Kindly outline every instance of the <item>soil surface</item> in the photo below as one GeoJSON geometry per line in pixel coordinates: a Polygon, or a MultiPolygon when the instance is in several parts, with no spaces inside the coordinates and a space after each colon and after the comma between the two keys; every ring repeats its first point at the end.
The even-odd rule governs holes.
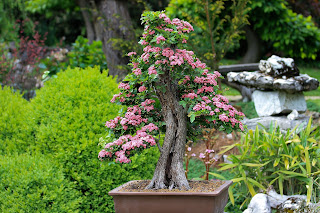
{"type": "Polygon", "coordinates": [[[138,180],[133,182],[125,187],[122,188],[118,191],[125,192],[178,192],[182,193],[187,192],[212,192],[226,182],[222,180],[215,180],[205,181],[207,180],[196,181],[192,180],[188,181],[191,188],[192,189],[187,190],[171,189],[172,190],[166,189],[145,189],[150,182],[150,180],[138,180]]]}

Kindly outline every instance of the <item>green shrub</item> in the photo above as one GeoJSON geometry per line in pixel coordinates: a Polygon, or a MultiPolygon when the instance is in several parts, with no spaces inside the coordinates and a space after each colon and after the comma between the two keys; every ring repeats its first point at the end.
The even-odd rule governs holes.
{"type": "Polygon", "coordinates": [[[70,52],[68,52],[66,56],[62,56],[65,55],[61,53],[59,57],[55,56],[58,54],[54,54],[47,58],[42,61],[42,68],[48,70],[50,76],[56,75],[57,73],[70,67],[72,68],[79,67],[81,68],[92,67],[99,65],[100,67],[100,71],[107,70],[107,62],[103,51],[102,50],[102,41],[94,41],[89,45],[89,40],[79,35],[76,40],[72,45],[72,48],[70,52]]]}
{"type": "Polygon", "coordinates": [[[19,92],[15,92],[9,87],[4,87],[2,90],[0,86],[0,155],[15,152],[22,153],[26,151],[29,143],[30,144],[34,141],[32,120],[27,119],[27,115],[30,113],[29,102],[23,99],[19,92]]]}
{"type": "MultiPolygon", "coordinates": [[[[311,119],[307,127],[298,134],[295,133],[296,129],[282,133],[278,127],[271,125],[269,129],[263,128],[259,131],[258,126],[255,131],[250,130],[243,138],[241,142],[228,147],[226,150],[237,146],[240,155],[230,155],[229,158],[233,163],[224,165],[220,170],[220,172],[231,168],[230,172],[234,174],[233,184],[230,188],[232,189],[236,199],[245,200],[244,202],[248,202],[253,195],[259,190],[265,191],[271,184],[277,192],[281,194],[306,194],[309,201],[315,202],[319,202],[320,188],[316,186],[316,182],[319,176],[320,164],[320,150],[319,148],[320,130],[319,126],[311,128],[311,119]]],[[[232,192],[230,198],[234,202],[232,192]]]]}
{"type": "Polygon", "coordinates": [[[36,135],[36,141],[33,148],[38,151],[54,158],[57,164],[62,166],[67,179],[76,183],[76,187],[82,195],[81,211],[96,212],[113,212],[113,202],[111,197],[107,195],[108,191],[117,186],[133,179],[142,179],[151,178],[157,160],[159,155],[157,149],[146,150],[141,156],[134,158],[132,163],[128,165],[122,165],[111,162],[103,164],[98,161],[98,154],[101,148],[98,146],[99,138],[105,136],[105,130],[104,123],[117,115],[120,108],[110,103],[111,97],[118,92],[117,84],[115,79],[107,76],[106,71],[101,75],[99,67],[93,68],[89,67],[85,69],[77,68],[58,73],[58,78],[48,81],[31,102],[34,110],[34,119],[37,124],[35,135],[36,135]]]}
{"type": "Polygon", "coordinates": [[[66,180],[61,170],[53,164],[51,160],[42,156],[31,156],[27,154],[0,156],[0,212],[51,212],[79,212],[78,210],[81,199],[78,192],[74,189],[75,184],[66,180]]]}

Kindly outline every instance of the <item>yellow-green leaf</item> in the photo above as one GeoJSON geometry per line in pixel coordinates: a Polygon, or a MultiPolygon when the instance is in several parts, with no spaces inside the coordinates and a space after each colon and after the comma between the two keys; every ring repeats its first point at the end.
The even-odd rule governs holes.
{"type": "Polygon", "coordinates": [[[211,172],[208,173],[220,179],[225,180],[227,179],[223,176],[219,174],[211,172]]]}
{"type": "Polygon", "coordinates": [[[224,166],[217,170],[219,171],[223,171],[228,169],[233,168],[239,165],[236,164],[228,164],[224,166]]]}
{"type": "Polygon", "coordinates": [[[261,167],[265,165],[266,164],[262,164],[248,163],[244,163],[241,165],[252,167],[261,167]]]}
{"type": "Polygon", "coordinates": [[[274,162],[273,166],[275,167],[279,164],[280,160],[280,158],[277,158],[274,162]]]}
{"type": "Polygon", "coordinates": [[[239,178],[235,178],[231,180],[235,183],[242,181],[246,180],[245,179],[245,177],[241,177],[239,178]]]}
{"type": "Polygon", "coordinates": [[[288,159],[286,157],[284,161],[285,167],[287,170],[290,168],[288,159]]]}
{"type": "Polygon", "coordinates": [[[253,198],[254,195],[256,195],[256,193],[252,185],[250,184],[252,183],[247,182],[247,186],[249,191],[253,198]]]}
{"type": "Polygon", "coordinates": [[[251,178],[247,178],[249,182],[250,182],[261,189],[264,189],[262,190],[266,191],[266,188],[261,184],[255,180],[251,178]]]}
{"type": "Polygon", "coordinates": [[[231,186],[230,188],[229,186],[228,191],[229,197],[232,204],[234,205],[235,203],[234,196],[232,190],[231,186]]]}

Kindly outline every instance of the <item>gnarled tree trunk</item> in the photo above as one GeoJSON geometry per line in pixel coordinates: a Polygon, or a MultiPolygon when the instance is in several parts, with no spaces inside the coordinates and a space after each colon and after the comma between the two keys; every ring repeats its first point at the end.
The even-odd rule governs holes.
{"type": "Polygon", "coordinates": [[[165,90],[156,91],[162,107],[162,112],[166,125],[166,130],[164,142],[161,150],[161,154],[156,167],[153,178],[147,188],[151,189],[152,188],[158,189],[169,188],[190,189],[189,185],[185,175],[183,164],[183,160],[186,140],[187,122],[187,111],[180,105],[176,87],[169,74],[170,71],[166,71],[165,75],[161,75],[158,84],[164,86],[165,90]]]}

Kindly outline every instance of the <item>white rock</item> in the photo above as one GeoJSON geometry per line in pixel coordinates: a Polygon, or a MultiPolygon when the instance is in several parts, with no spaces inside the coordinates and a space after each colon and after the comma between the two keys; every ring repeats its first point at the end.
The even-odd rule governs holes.
{"type": "Polygon", "coordinates": [[[296,110],[299,112],[305,112],[307,108],[306,102],[304,98],[304,95],[301,93],[292,94],[281,91],[265,91],[255,90],[252,95],[252,97],[257,113],[261,118],[261,116],[265,116],[276,115],[282,113],[287,114],[291,112],[293,111],[291,110],[296,110]]]}
{"type": "Polygon", "coordinates": [[[299,115],[298,111],[294,109],[287,117],[289,120],[294,120],[298,118],[299,116],[299,115]]]}
{"type": "Polygon", "coordinates": [[[269,203],[268,196],[268,195],[260,193],[258,193],[252,198],[248,206],[248,210],[247,208],[243,213],[271,213],[272,211],[269,203]]]}

